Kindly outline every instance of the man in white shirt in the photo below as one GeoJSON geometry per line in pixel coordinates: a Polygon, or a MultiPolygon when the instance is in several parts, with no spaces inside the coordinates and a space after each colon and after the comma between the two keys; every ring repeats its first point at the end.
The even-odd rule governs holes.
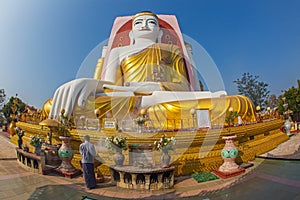
{"type": "Polygon", "coordinates": [[[96,186],[96,181],[94,169],[94,157],[98,156],[97,155],[94,145],[90,142],[90,139],[89,135],[85,135],[87,136],[84,136],[84,142],[80,145],[79,149],[82,159],[81,158],[83,172],[86,185],[88,189],[94,189],[96,186]]]}

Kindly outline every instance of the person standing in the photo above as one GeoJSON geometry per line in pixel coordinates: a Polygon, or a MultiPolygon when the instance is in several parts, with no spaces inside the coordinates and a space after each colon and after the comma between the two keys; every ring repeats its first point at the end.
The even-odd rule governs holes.
{"type": "Polygon", "coordinates": [[[82,159],[81,158],[83,172],[86,185],[87,188],[90,189],[94,189],[96,186],[96,180],[94,170],[94,157],[98,156],[97,155],[94,145],[90,142],[90,137],[89,135],[85,135],[84,138],[84,142],[80,145],[79,149],[82,159]]]}

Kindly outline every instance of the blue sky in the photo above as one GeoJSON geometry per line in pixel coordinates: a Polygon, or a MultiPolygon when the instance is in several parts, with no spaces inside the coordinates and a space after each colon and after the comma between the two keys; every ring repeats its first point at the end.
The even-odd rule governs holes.
{"type": "MultiPolygon", "coordinates": [[[[64,83],[74,79],[81,64],[90,51],[101,42],[109,37],[110,32],[114,19],[118,16],[132,15],[140,11],[149,10],[158,14],[172,14],[176,15],[182,32],[195,40],[204,47],[216,64],[222,76],[227,94],[237,94],[236,86],[232,81],[240,77],[245,72],[249,72],[254,75],[258,75],[261,80],[270,84],[269,89],[272,94],[281,95],[281,90],[285,90],[296,84],[300,76],[300,1],[278,1],[274,0],[266,1],[232,1],[196,0],[192,1],[172,0],[104,0],[100,1],[92,0],[85,1],[73,0],[0,0],[0,88],[4,88],[8,97],[18,93],[19,97],[29,104],[40,108],[46,100],[52,96],[57,87],[64,83]]],[[[92,70],[95,66],[90,66],[92,70]]]]}

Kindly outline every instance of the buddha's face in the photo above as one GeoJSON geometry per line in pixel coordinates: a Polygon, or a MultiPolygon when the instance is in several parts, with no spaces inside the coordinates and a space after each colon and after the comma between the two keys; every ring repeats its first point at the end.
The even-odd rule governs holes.
{"type": "Polygon", "coordinates": [[[132,33],[134,38],[142,38],[155,39],[158,37],[159,31],[160,30],[158,21],[156,17],[149,15],[143,15],[135,18],[132,25],[132,33]]]}

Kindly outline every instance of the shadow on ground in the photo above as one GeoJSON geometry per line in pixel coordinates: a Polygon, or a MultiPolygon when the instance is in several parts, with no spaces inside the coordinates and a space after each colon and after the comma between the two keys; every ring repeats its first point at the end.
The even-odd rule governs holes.
{"type": "Polygon", "coordinates": [[[32,194],[29,199],[32,200],[39,200],[43,199],[48,200],[61,200],[59,199],[68,200],[80,200],[85,198],[83,197],[87,197],[93,199],[109,200],[114,198],[105,197],[82,191],[72,188],[72,185],[45,185],[47,186],[38,187],[32,194]]]}

